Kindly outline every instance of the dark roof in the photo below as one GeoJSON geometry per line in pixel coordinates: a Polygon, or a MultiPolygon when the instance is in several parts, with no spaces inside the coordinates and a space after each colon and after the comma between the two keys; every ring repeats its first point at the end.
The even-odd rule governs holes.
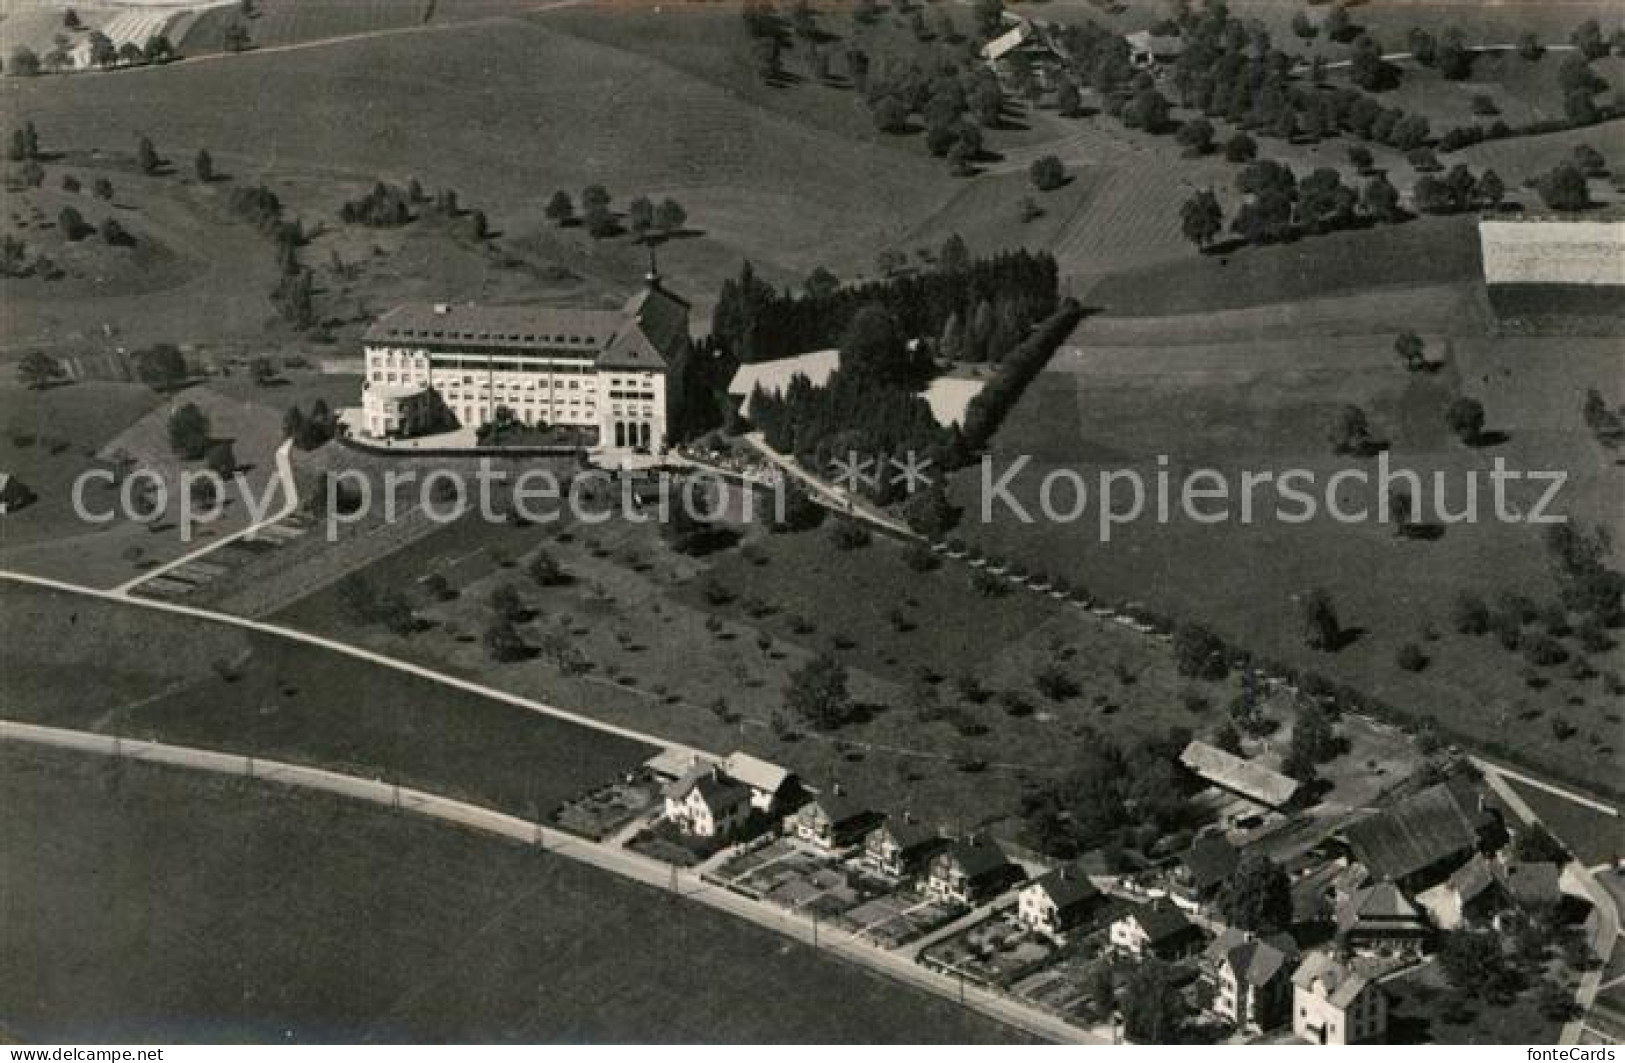
{"type": "Polygon", "coordinates": [[[1191,885],[1198,890],[1204,890],[1216,885],[1228,878],[1234,871],[1239,861],[1239,852],[1222,834],[1211,833],[1196,839],[1180,859],[1188,874],[1191,885]]]}
{"type": "Polygon", "coordinates": [[[1496,871],[1482,854],[1476,854],[1447,880],[1449,887],[1456,892],[1462,904],[1469,902],[1500,883],[1496,871]]]}
{"type": "Polygon", "coordinates": [[[1356,858],[1368,869],[1374,879],[1402,879],[1450,857],[1474,851],[1484,818],[1476,809],[1476,799],[1470,784],[1458,778],[1428,788],[1383,811],[1347,827],[1346,836],[1356,858]]]}
{"type": "Polygon", "coordinates": [[[976,880],[1003,873],[1009,865],[1007,857],[997,845],[985,842],[960,841],[955,843],[946,855],[948,859],[959,865],[962,873],[967,879],[976,880]]]}
{"type": "Polygon", "coordinates": [[[692,790],[698,789],[707,806],[713,809],[725,809],[750,800],[750,789],[730,779],[720,775],[714,765],[707,763],[697,763],[687,773],[667,786],[664,791],[665,796],[680,801],[684,801],[692,790]]]}
{"type": "Polygon", "coordinates": [[[833,825],[839,825],[875,815],[874,811],[865,804],[845,794],[826,793],[818,795],[800,811],[809,817],[815,810],[821,811],[824,817],[833,825]]]}
{"type": "Polygon", "coordinates": [[[593,359],[600,368],[653,371],[665,368],[688,342],[689,305],[653,278],[618,309],[601,309],[534,306],[484,306],[472,304],[405,304],[386,312],[369,327],[363,340],[374,343],[424,344],[455,351],[459,348],[563,351],[593,359]]]}
{"type": "Polygon", "coordinates": [[[1428,929],[1426,924],[1417,908],[1403,892],[1391,882],[1383,882],[1356,891],[1339,909],[1336,915],[1337,924],[1342,931],[1356,930],[1371,931],[1428,929]]]}
{"type": "Polygon", "coordinates": [[[1037,879],[1032,885],[1043,889],[1057,909],[1066,910],[1076,906],[1090,903],[1100,896],[1100,892],[1088,878],[1078,874],[1059,871],[1051,871],[1037,879]]]}
{"type": "Polygon", "coordinates": [[[1254,986],[1264,986],[1285,971],[1299,954],[1296,944],[1289,935],[1277,934],[1262,938],[1234,929],[1226,929],[1208,948],[1207,957],[1216,964],[1229,964],[1238,980],[1254,986]]]}
{"type": "Polygon", "coordinates": [[[1145,932],[1150,942],[1154,945],[1175,939],[1194,930],[1194,926],[1177,907],[1164,901],[1158,901],[1150,904],[1140,905],[1126,903],[1119,911],[1118,918],[1133,917],[1145,932]]]}
{"type": "Polygon", "coordinates": [[[908,852],[919,848],[938,845],[946,841],[934,829],[925,823],[901,817],[890,817],[885,824],[876,829],[885,833],[901,851],[908,852]]]}
{"type": "Polygon", "coordinates": [[[1559,865],[1547,862],[1514,862],[1506,868],[1505,879],[1512,896],[1522,905],[1539,907],[1557,904],[1561,898],[1559,865]]]}

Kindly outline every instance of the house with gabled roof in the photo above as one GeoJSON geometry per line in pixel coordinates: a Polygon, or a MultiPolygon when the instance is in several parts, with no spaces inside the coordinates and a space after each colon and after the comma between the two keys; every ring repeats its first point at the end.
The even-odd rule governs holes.
{"type": "Polygon", "coordinates": [[[936,830],[912,818],[906,813],[901,816],[894,816],[868,833],[864,841],[863,861],[882,873],[895,878],[908,878],[923,872],[931,858],[951,844],[950,840],[941,836],[936,830]]]}
{"type": "Polygon", "coordinates": [[[1432,939],[1433,929],[1419,908],[1401,889],[1391,882],[1381,882],[1358,889],[1339,906],[1336,915],[1338,933],[1352,950],[1388,953],[1421,953],[1432,939]]]}
{"type": "Polygon", "coordinates": [[[1214,901],[1223,885],[1235,871],[1240,858],[1239,852],[1220,832],[1210,832],[1195,839],[1171,871],[1169,885],[1170,895],[1175,902],[1190,911],[1200,910],[1214,901]]]}
{"type": "Polygon", "coordinates": [[[1170,961],[1193,955],[1200,950],[1203,940],[1202,932],[1172,903],[1160,899],[1147,904],[1120,902],[1114,910],[1108,936],[1112,946],[1120,952],[1138,959],[1149,957],[1170,961]]]}
{"type": "Polygon", "coordinates": [[[1488,925],[1512,903],[1501,869],[1482,854],[1475,854],[1445,881],[1422,892],[1415,898],[1437,928],[1445,931],[1488,925]]]}
{"type": "Polygon", "coordinates": [[[793,835],[827,850],[846,849],[861,842],[886,817],[865,804],[835,790],[816,795],[787,819],[787,828],[793,835]]]}
{"type": "Polygon", "coordinates": [[[1020,866],[1010,862],[1001,848],[991,842],[969,839],[956,842],[929,860],[923,885],[927,894],[951,902],[974,906],[982,903],[1023,879],[1024,873],[1020,866]]]}
{"type": "Polygon", "coordinates": [[[1086,876],[1070,869],[1057,869],[1043,875],[1024,886],[1018,894],[1016,919],[1028,929],[1055,939],[1062,939],[1070,931],[1087,923],[1091,915],[1104,904],[1103,895],[1086,876]]]}
{"type": "Polygon", "coordinates": [[[1459,776],[1429,787],[1384,810],[1351,824],[1342,831],[1354,857],[1365,867],[1374,881],[1388,880],[1407,890],[1418,891],[1444,880],[1477,852],[1493,847],[1500,832],[1500,821],[1486,806],[1473,783],[1459,776]]]}
{"type": "Polygon", "coordinates": [[[1282,933],[1262,937],[1246,931],[1226,928],[1204,951],[1203,963],[1214,989],[1210,1012],[1243,1032],[1257,1033],[1285,1024],[1291,1017],[1292,977],[1299,954],[1297,946],[1290,936],[1282,933]]]}
{"type": "Polygon", "coordinates": [[[1327,952],[1314,952],[1304,957],[1293,976],[1292,1029],[1298,1040],[1312,1044],[1341,1045],[1381,1041],[1388,1030],[1388,998],[1382,987],[1352,964],[1340,961],[1327,952]]]}
{"type": "Polygon", "coordinates": [[[740,751],[735,751],[722,762],[721,769],[726,775],[749,789],[753,808],[768,814],[778,814],[789,808],[801,793],[799,781],[793,773],[785,768],[740,751]]]}
{"type": "Polygon", "coordinates": [[[667,785],[663,792],[665,817],[685,833],[704,838],[727,838],[735,836],[748,824],[752,811],[750,790],[719,771],[714,765],[698,764],[682,777],[667,785]]]}

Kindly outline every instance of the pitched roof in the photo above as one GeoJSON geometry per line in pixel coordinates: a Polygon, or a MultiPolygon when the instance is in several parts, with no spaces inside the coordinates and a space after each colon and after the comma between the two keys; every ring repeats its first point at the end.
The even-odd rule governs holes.
{"type": "Polygon", "coordinates": [[[1088,878],[1078,874],[1061,871],[1051,871],[1036,879],[1029,888],[1042,889],[1057,909],[1065,910],[1074,906],[1090,903],[1101,894],[1088,878]]]}
{"type": "Polygon", "coordinates": [[[665,796],[677,801],[685,801],[693,790],[698,790],[707,806],[715,810],[730,808],[749,801],[751,792],[744,786],[727,777],[720,775],[715,766],[704,762],[696,762],[694,766],[681,777],[667,786],[663,792],[665,796]]]}
{"type": "Polygon", "coordinates": [[[486,306],[475,304],[405,304],[391,309],[375,320],[364,335],[365,343],[428,344],[453,350],[463,346],[520,352],[543,350],[594,359],[599,368],[651,370],[663,369],[688,340],[689,304],[660,285],[658,278],[653,276],[618,309],[531,306],[486,306]]]}
{"type": "Polygon", "coordinates": [[[1181,861],[1188,873],[1191,885],[1198,890],[1204,890],[1225,880],[1233,873],[1239,861],[1239,852],[1221,833],[1210,833],[1197,838],[1181,857],[1181,861]]]}
{"type": "Polygon", "coordinates": [[[1346,1010],[1372,982],[1369,978],[1351,966],[1341,963],[1328,953],[1314,952],[1305,957],[1292,977],[1294,985],[1307,992],[1316,993],[1314,986],[1317,981],[1321,983],[1319,994],[1334,1006],[1346,1010]]]}
{"type": "Polygon", "coordinates": [[[1181,754],[1181,762],[1201,777],[1271,807],[1279,807],[1288,803],[1297,792],[1300,783],[1288,776],[1200,741],[1192,741],[1181,754]]]}
{"type": "Polygon", "coordinates": [[[1472,796],[1468,787],[1459,780],[1433,785],[1384,811],[1350,825],[1345,833],[1354,854],[1376,879],[1402,879],[1454,855],[1475,849],[1482,816],[1471,810],[1472,796]]]}
{"type": "Polygon", "coordinates": [[[787,769],[736,750],[723,761],[722,770],[730,777],[760,792],[778,794],[793,776],[787,769]]]}
{"type": "Polygon", "coordinates": [[[1339,907],[1336,918],[1339,928],[1344,931],[1353,930],[1379,931],[1384,930],[1425,930],[1428,926],[1417,908],[1403,892],[1390,881],[1359,889],[1339,907]]]}
{"type": "Polygon", "coordinates": [[[1024,20],[1017,22],[1015,26],[1001,35],[989,41],[982,47],[981,52],[984,59],[997,60],[1021,47],[1032,36],[1033,28],[1030,22],[1024,20]]]}
{"type": "Polygon", "coordinates": [[[1145,905],[1123,904],[1117,919],[1131,918],[1137,922],[1153,945],[1173,939],[1192,930],[1193,926],[1180,910],[1172,904],[1162,901],[1156,901],[1145,905]]]}
{"type": "Polygon", "coordinates": [[[945,841],[933,828],[924,823],[902,817],[888,817],[887,822],[876,829],[885,833],[899,850],[906,852],[925,846],[939,844],[945,841]]]}
{"type": "Polygon", "coordinates": [[[1296,944],[1288,935],[1278,934],[1263,939],[1236,929],[1226,929],[1208,948],[1205,955],[1211,963],[1229,965],[1238,980],[1254,986],[1266,985],[1285,970],[1298,955],[1296,944]]]}
{"type": "Polygon", "coordinates": [[[1462,903],[1470,902],[1499,883],[1495,869],[1482,854],[1475,853],[1473,857],[1453,874],[1446,884],[1456,894],[1462,903]]]}
{"type": "Polygon", "coordinates": [[[1147,53],[1159,56],[1177,56],[1185,50],[1185,43],[1182,37],[1176,34],[1153,34],[1147,29],[1126,34],[1124,38],[1133,52],[1147,53]]]}
{"type": "Polygon", "coordinates": [[[1506,868],[1505,877],[1508,888],[1512,895],[1521,905],[1539,907],[1554,905],[1561,900],[1560,877],[1561,870],[1558,864],[1547,862],[1514,862],[1506,868]]]}
{"type": "Polygon", "coordinates": [[[833,826],[853,821],[876,814],[868,805],[845,794],[829,792],[818,795],[798,812],[806,816],[815,811],[820,812],[833,826]]]}
{"type": "Polygon", "coordinates": [[[975,881],[999,872],[1010,865],[1005,853],[996,845],[988,842],[963,840],[954,844],[946,855],[947,859],[957,864],[965,878],[975,881]]]}

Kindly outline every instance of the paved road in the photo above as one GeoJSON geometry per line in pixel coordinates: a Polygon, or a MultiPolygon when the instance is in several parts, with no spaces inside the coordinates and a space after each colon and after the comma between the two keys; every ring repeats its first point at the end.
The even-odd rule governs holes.
{"type": "MultiPolygon", "coordinates": [[[[1560,883],[1563,892],[1586,900],[1596,911],[1597,919],[1590,946],[1599,961],[1595,968],[1582,974],[1575,1001],[1579,1017],[1565,1024],[1560,1034],[1560,1043],[1566,1045],[1580,1044],[1586,1032],[1585,1022],[1602,984],[1603,972],[1619,942],[1621,931],[1621,916],[1614,897],[1598,880],[1595,872],[1576,860],[1563,867],[1560,883]]],[[[1517,792],[1506,784],[1509,778],[1553,793],[1617,817],[1617,810],[1522,774],[1476,758],[1469,758],[1483,773],[1487,784],[1517,816],[1530,823],[1540,823],[1539,817],[1517,792]]]]}
{"type": "Polygon", "coordinates": [[[292,441],[286,439],[276,451],[274,456],[282,503],[274,513],[236,532],[232,533],[171,561],[144,572],[114,589],[114,594],[127,595],[144,583],[182,566],[200,559],[238,540],[251,539],[262,529],[292,516],[298,508],[299,499],[290,457],[292,441]]]}
{"type": "MultiPolygon", "coordinates": [[[[681,870],[610,844],[589,842],[507,814],[416,789],[312,767],[215,751],[0,720],[0,741],[14,741],[254,779],[321,792],[393,808],[530,845],[657,888],[673,890],[686,899],[702,903],[798,940],[814,941],[815,928],[811,920],[705,883],[694,869],[681,870]]],[[[1099,1039],[1049,1014],[999,994],[971,986],[918,965],[909,958],[863,941],[825,934],[817,939],[818,947],[944,997],[1038,1037],[1069,1043],[1099,1043],[1099,1039]]]]}

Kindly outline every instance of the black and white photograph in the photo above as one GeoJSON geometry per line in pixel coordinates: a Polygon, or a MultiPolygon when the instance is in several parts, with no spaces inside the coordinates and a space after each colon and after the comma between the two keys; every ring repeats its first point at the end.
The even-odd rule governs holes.
{"type": "Polygon", "coordinates": [[[187,1063],[250,1048],[310,1056],[540,1045],[598,1059],[632,1046],[857,1046],[863,1060],[932,1059],[947,1046],[1405,1046],[1408,1054],[1503,1044],[1525,1060],[1612,1061],[1625,1026],[1625,7],[1619,0],[0,0],[0,1049],[9,1061],[187,1063]]]}

